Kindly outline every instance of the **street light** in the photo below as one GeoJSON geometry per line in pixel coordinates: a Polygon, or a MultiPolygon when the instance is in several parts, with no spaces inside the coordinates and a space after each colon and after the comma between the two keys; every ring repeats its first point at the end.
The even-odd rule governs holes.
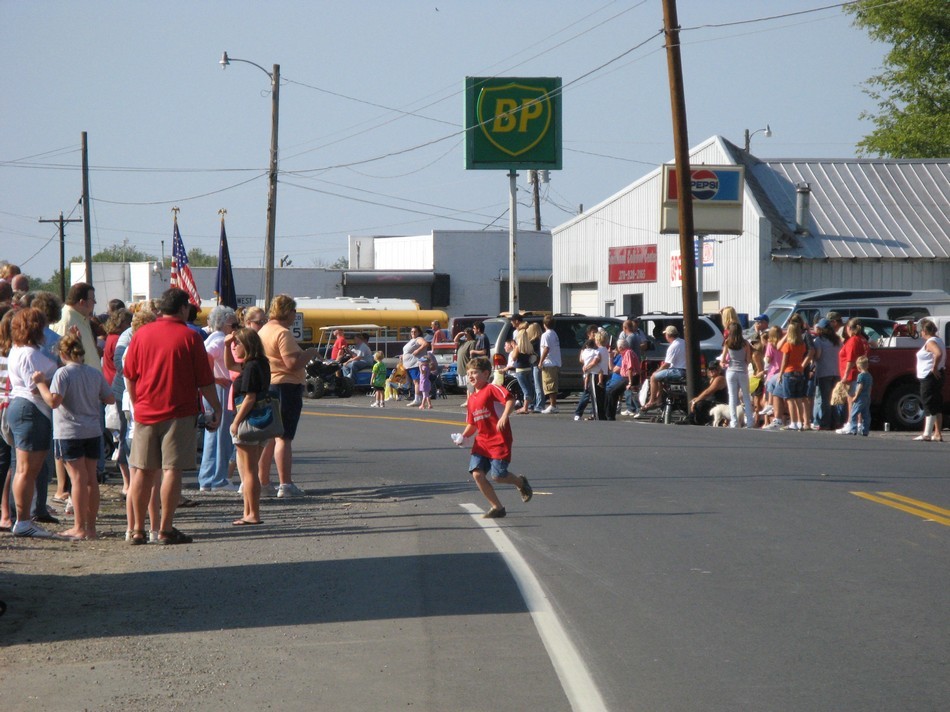
{"type": "Polygon", "coordinates": [[[765,138],[769,138],[772,136],[772,132],[768,123],[764,129],[759,129],[750,133],[749,129],[745,129],[744,137],[745,139],[745,151],[748,153],[750,150],[750,144],[752,136],[764,131],[765,138]]]}
{"type": "Polygon", "coordinates": [[[222,55],[219,63],[224,70],[233,62],[243,62],[258,68],[268,76],[271,82],[272,110],[272,119],[268,197],[267,212],[267,233],[265,241],[265,259],[264,308],[268,311],[274,295],[274,271],[277,187],[278,161],[278,133],[280,64],[273,64],[273,72],[268,72],[264,67],[252,61],[229,57],[226,51],[222,55]]]}

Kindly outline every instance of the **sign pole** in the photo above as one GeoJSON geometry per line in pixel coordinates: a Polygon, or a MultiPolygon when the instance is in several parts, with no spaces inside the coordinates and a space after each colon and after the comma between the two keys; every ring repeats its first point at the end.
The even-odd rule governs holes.
{"type": "Polygon", "coordinates": [[[519,312],[518,278],[517,267],[517,173],[513,169],[508,172],[509,182],[509,215],[510,219],[509,234],[509,313],[514,314],[519,312]]]}

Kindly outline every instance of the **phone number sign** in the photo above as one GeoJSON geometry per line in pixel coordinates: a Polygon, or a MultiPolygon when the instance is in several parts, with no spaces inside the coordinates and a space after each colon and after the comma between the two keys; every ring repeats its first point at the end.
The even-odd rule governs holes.
{"type": "Polygon", "coordinates": [[[608,280],[610,284],[657,282],[657,245],[646,245],[615,247],[609,248],[609,259],[608,280]]]}

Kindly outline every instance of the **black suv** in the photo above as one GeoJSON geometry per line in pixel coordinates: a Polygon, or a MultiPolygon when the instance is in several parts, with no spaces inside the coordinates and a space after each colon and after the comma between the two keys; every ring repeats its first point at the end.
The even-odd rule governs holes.
{"type": "MultiPolygon", "coordinates": [[[[622,332],[623,320],[618,318],[563,314],[555,314],[553,328],[559,339],[562,361],[559,379],[559,384],[561,392],[582,391],[583,383],[579,358],[580,352],[584,346],[588,327],[592,325],[605,329],[611,336],[611,344],[616,343],[617,336],[622,332]]],[[[484,319],[485,331],[491,345],[491,357],[494,365],[507,363],[507,355],[504,348],[505,343],[512,338],[513,331],[508,317],[484,319]]],[[[539,315],[526,315],[524,319],[526,323],[541,322],[544,318],[539,315]]],[[[511,390],[518,386],[515,382],[511,390]]]]}

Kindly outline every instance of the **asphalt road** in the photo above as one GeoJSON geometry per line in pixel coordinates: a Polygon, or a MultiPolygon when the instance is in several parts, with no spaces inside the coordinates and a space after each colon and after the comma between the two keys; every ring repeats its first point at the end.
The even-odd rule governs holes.
{"type": "MultiPolygon", "coordinates": [[[[867,439],[826,433],[764,432],[620,422],[575,422],[564,409],[561,415],[516,417],[513,471],[528,475],[538,495],[526,506],[510,488],[502,494],[510,514],[500,525],[531,568],[587,666],[608,710],[944,710],[950,693],[950,482],[946,444],[912,442],[908,433],[874,433],[867,439]],[[895,507],[910,507],[922,516],[895,507]]],[[[434,412],[396,406],[377,411],[356,399],[307,402],[305,422],[314,426],[317,459],[312,486],[373,480],[414,493],[413,518],[421,530],[436,521],[449,532],[469,525],[460,503],[485,504],[466,476],[467,456],[448,440],[464,418],[456,398],[438,402],[434,412]]],[[[467,532],[466,547],[483,550],[485,535],[475,530],[467,532]]]]}
{"type": "Polygon", "coordinates": [[[509,517],[484,526],[469,507],[487,507],[466,471],[468,454],[449,441],[464,419],[456,396],[425,412],[398,404],[377,411],[365,397],[306,401],[294,457],[295,479],[308,496],[263,501],[261,527],[231,527],[242,506],[236,495],[198,495],[193,474],[185,482],[200,507],[179,510],[175,524],[196,537],[191,545],[128,547],[119,487],[106,488],[97,542],[0,539],[0,596],[10,607],[0,621],[0,686],[5,708],[46,710],[292,712],[313,710],[463,712],[489,709],[591,712],[944,710],[950,697],[950,482],[946,444],[911,442],[912,434],[876,433],[865,439],[828,433],[756,432],[625,422],[574,422],[570,414],[516,416],[513,471],[527,474],[537,494],[525,505],[511,487],[501,492],[509,517]]]}

